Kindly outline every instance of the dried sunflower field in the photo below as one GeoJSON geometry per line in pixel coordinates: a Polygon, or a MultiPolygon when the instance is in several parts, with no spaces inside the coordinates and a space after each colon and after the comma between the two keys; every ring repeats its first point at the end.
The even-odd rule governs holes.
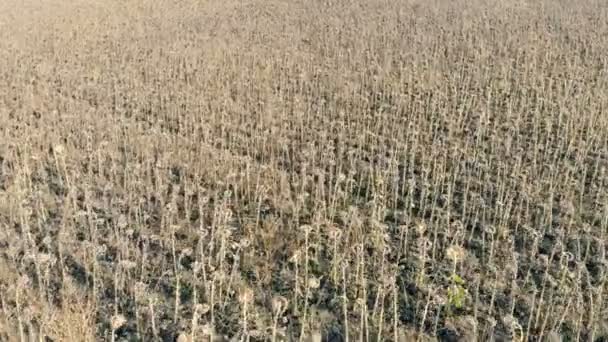
{"type": "Polygon", "coordinates": [[[0,2],[0,341],[316,341],[608,341],[608,3],[602,0],[229,0],[117,1],[8,0],[0,2]]]}

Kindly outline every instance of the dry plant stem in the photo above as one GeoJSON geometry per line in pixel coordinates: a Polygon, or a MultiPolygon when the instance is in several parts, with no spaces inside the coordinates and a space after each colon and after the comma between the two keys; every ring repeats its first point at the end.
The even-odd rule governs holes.
{"type": "Polygon", "coordinates": [[[343,263],[342,268],[342,298],[343,308],[344,334],[345,342],[349,342],[349,322],[348,311],[349,303],[346,286],[347,281],[346,272],[346,263],[343,263]]]}
{"type": "Polygon", "coordinates": [[[20,340],[20,341],[24,342],[26,341],[25,336],[24,328],[23,326],[22,311],[21,302],[20,289],[18,288],[16,289],[15,290],[15,300],[17,312],[18,329],[20,340]]]}
{"type": "Polygon", "coordinates": [[[158,332],[156,324],[156,316],[154,308],[154,303],[152,299],[149,299],[148,305],[148,309],[151,325],[152,332],[155,339],[159,338],[158,337],[158,332]]]}
{"type": "Polygon", "coordinates": [[[190,337],[191,341],[195,341],[197,336],[196,334],[198,329],[198,321],[200,313],[199,314],[199,309],[200,305],[198,302],[198,294],[195,286],[194,285],[193,290],[193,295],[194,299],[193,301],[194,305],[192,317],[190,326],[191,330],[190,337]]]}
{"type": "Polygon", "coordinates": [[[304,305],[302,316],[302,320],[300,334],[300,341],[302,341],[305,335],[307,323],[308,307],[311,293],[309,283],[310,280],[309,275],[309,235],[311,230],[311,226],[305,226],[303,227],[305,243],[304,250],[304,278],[305,282],[304,284],[305,288],[304,305]]]}
{"type": "MultiPolygon", "coordinates": [[[[555,251],[552,252],[548,260],[546,259],[544,275],[538,302],[539,302],[534,322],[534,328],[538,327],[542,312],[544,302],[545,292],[548,287],[549,271],[550,266],[553,261],[555,251]]],[[[544,313],[547,314],[549,313],[544,313]]]]}
{"type": "Polygon", "coordinates": [[[210,301],[211,310],[210,308],[211,314],[211,322],[212,326],[215,326],[215,294],[216,290],[215,283],[215,273],[211,282],[210,301]]]}
{"type": "MultiPolygon", "coordinates": [[[[526,326],[526,332],[524,337],[524,341],[525,340],[529,339],[530,335],[531,329],[533,329],[532,323],[534,315],[530,314],[526,326]]],[[[535,308],[536,300],[537,296],[536,295],[536,291],[533,292],[531,307],[534,308],[535,308]]]]}
{"type": "Polygon", "coordinates": [[[217,301],[220,305],[222,303],[223,293],[223,285],[225,278],[224,264],[225,246],[225,240],[223,234],[221,234],[220,246],[218,252],[219,257],[220,255],[218,268],[216,271],[216,276],[217,284],[216,291],[217,301]]]}
{"type": "Polygon", "coordinates": [[[223,304],[224,308],[227,304],[228,306],[228,301],[229,297],[228,296],[231,292],[233,283],[235,278],[236,278],[237,270],[239,268],[240,256],[239,258],[240,249],[240,245],[234,253],[235,257],[235,258],[231,267],[230,275],[229,278],[228,283],[226,287],[226,291],[227,295],[223,304]]]}
{"type": "Polygon", "coordinates": [[[333,283],[337,285],[338,283],[338,236],[337,232],[335,235],[336,235],[333,240],[333,249],[332,268],[332,279],[333,283]]]}
{"type": "Polygon", "coordinates": [[[423,309],[422,317],[419,328],[419,334],[417,338],[418,342],[423,334],[429,307],[431,304],[431,296],[430,291],[427,296],[426,303],[424,306],[424,311],[423,309]]]}
{"type": "MultiPolygon", "coordinates": [[[[140,339],[142,336],[141,316],[140,310],[138,304],[136,304],[134,309],[135,313],[136,334],[136,338],[140,339]]],[[[136,303],[138,299],[136,297],[136,303]]]]}
{"type": "MultiPolygon", "coordinates": [[[[595,306],[598,307],[597,303],[603,303],[604,292],[606,281],[606,276],[602,276],[602,282],[600,283],[598,293],[596,298],[597,302],[595,306]]],[[[592,338],[595,334],[596,327],[594,323],[596,322],[595,315],[597,314],[596,310],[592,310],[590,316],[590,324],[593,324],[591,331],[592,338]]],[[[580,293],[577,297],[577,308],[579,307],[580,303],[585,302],[582,300],[582,296],[580,293]]],[[[601,257],[604,258],[604,256],[601,257]]]]}
{"type": "Polygon", "coordinates": [[[293,299],[294,305],[294,313],[299,314],[298,295],[300,290],[299,281],[299,255],[297,255],[298,251],[296,251],[296,254],[294,262],[295,273],[294,288],[293,292],[294,300],[293,299]]]}
{"type": "Polygon", "coordinates": [[[244,303],[242,309],[243,321],[243,335],[241,339],[241,341],[246,341],[249,339],[248,334],[247,323],[248,319],[247,314],[247,303],[244,303]]]}
{"type": "Polygon", "coordinates": [[[437,335],[439,324],[439,317],[440,317],[442,312],[440,312],[444,309],[443,305],[439,305],[437,311],[438,309],[438,311],[435,318],[433,326],[433,334],[436,335],[437,335]]]}
{"type": "Polygon", "coordinates": [[[2,292],[0,292],[0,304],[2,307],[2,311],[3,319],[4,323],[3,323],[5,327],[9,327],[10,326],[9,323],[10,323],[7,304],[4,296],[2,292]]]}
{"type": "Polygon", "coordinates": [[[271,341],[274,342],[276,341],[277,330],[278,322],[280,316],[280,312],[278,311],[277,311],[274,316],[273,319],[272,334],[271,341]]]}
{"type": "Polygon", "coordinates": [[[171,228],[171,249],[173,260],[173,266],[175,281],[174,306],[174,318],[173,316],[174,323],[177,323],[178,319],[180,304],[180,292],[181,290],[180,286],[179,263],[180,262],[176,254],[175,241],[175,233],[176,227],[172,225],[171,228]]]}
{"type": "Polygon", "coordinates": [[[392,324],[393,332],[393,339],[394,341],[398,341],[398,332],[399,334],[398,325],[398,314],[399,290],[395,283],[393,283],[392,286],[392,290],[393,294],[392,299],[392,308],[393,320],[392,324]]]}
{"type": "Polygon", "coordinates": [[[377,337],[381,342],[382,338],[384,329],[383,323],[384,325],[384,302],[385,298],[384,295],[384,291],[381,287],[380,292],[381,290],[382,294],[380,297],[380,303],[379,314],[377,318],[378,331],[377,332],[377,337]]]}
{"type": "Polygon", "coordinates": [[[118,280],[119,276],[119,272],[118,268],[114,271],[114,275],[113,279],[114,283],[113,304],[114,316],[118,316],[118,292],[119,284],[118,280]]]}

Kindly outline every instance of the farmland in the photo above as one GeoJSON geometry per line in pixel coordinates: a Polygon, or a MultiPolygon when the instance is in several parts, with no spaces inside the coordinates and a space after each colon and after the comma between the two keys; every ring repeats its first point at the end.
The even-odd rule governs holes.
{"type": "Polygon", "coordinates": [[[608,259],[608,6],[604,1],[526,0],[367,0],[189,0],[177,1],[10,0],[0,3],[0,341],[16,341],[548,341],[603,341],[608,339],[608,259]]]}

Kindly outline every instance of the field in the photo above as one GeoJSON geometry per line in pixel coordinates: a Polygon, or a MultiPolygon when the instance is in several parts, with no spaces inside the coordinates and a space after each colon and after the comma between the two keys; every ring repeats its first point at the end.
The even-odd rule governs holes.
{"type": "Polygon", "coordinates": [[[231,0],[117,1],[9,0],[0,2],[0,341],[436,341],[608,341],[608,3],[602,0],[231,0]]]}

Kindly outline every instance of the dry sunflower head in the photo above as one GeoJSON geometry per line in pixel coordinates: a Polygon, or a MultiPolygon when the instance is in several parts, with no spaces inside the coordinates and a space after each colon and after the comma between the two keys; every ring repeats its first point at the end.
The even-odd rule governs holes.
{"type": "Polygon", "coordinates": [[[281,296],[274,296],[271,303],[273,312],[280,314],[284,313],[287,308],[288,305],[288,301],[285,297],[281,296]]]}
{"type": "Polygon", "coordinates": [[[112,316],[111,321],[111,327],[114,331],[119,329],[127,323],[127,320],[123,315],[119,314],[117,315],[112,316]]]}
{"type": "Polygon", "coordinates": [[[241,304],[246,304],[251,303],[254,299],[255,295],[252,289],[248,287],[244,287],[241,291],[239,295],[238,299],[241,304]]]}
{"type": "Polygon", "coordinates": [[[453,245],[446,250],[446,254],[447,258],[456,263],[464,259],[464,258],[466,254],[465,250],[462,247],[453,245]]]}
{"type": "Polygon", "coordinates": [[[308,287],[311,289],[318,289],[320,286],[320,279],[315,277],[310,277],[308,281],[308,287]]]}

